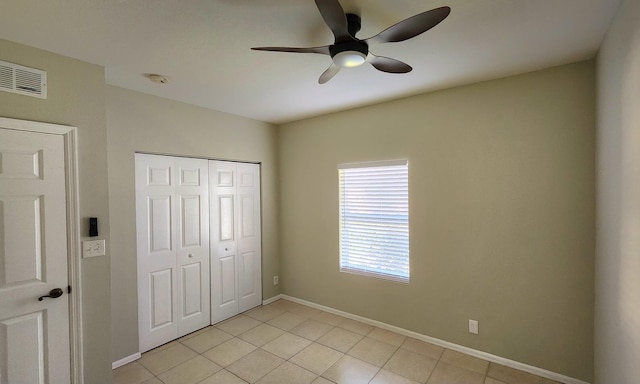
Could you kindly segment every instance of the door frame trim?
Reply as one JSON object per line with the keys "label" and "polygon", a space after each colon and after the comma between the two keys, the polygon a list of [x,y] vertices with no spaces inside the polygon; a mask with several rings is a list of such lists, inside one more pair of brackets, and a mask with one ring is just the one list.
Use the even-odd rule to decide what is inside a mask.
{"label": "door frame trim", "polygon": [[67,238],[69,283],[73,290],[69,300],[69,314],[71,377],[72,384],[83,384],[84,378],[82,316],[82,307],[80,233],[78,171],[77,134],[77,127],[0,117],[0,128],[15,130],[60,135],[64,138],[65,149],[65,182],[67,206]]}

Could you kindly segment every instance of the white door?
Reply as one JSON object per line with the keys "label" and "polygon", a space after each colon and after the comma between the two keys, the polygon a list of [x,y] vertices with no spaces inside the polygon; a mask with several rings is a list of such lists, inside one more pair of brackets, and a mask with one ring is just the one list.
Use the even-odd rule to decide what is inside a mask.
{"label": "white door", "polygon": [[178,338],[204,327],[210,325],[210,279],[209,246],[209,206],[208,161],[203,159],[181,158],[176,158],[177,177],[175,194],[176,206],[176,245],[178,274],[177,275],[177,290],[179,295],[178,320]]}
{"label": "white door", "polygon": [[237,191],[238,213],[238,234],[237,249],[238,256],[239,312],[243,312],[262,304],[261,257],[260,174],[260,169],[258,164],[237,163],[237,176],[238,182]]}
{"label": "white door", "polygon": [[[0,129],[0,384],[40,383],[61,384],[70,383],[69,302],[67,294],[68,278],[68,268],[65,174],[65,150],[63,137],[58,135]],[[37,299],[60,287],[64,292],[60,298]]]}
{"label": "white door", "polygon": [[152,155],[136,154],[136,197],[138,274],[139,327],[140,350],[143,352],[210,324],[209,269],[208,162],[204,160]]}
{"label": "white door", "polygon": [[209,168],[211,212],[211,279],[212,323],[216,323],[261,304],[262,297],[261,286],[260,193],[259,165],[220,161],[210,161]]}

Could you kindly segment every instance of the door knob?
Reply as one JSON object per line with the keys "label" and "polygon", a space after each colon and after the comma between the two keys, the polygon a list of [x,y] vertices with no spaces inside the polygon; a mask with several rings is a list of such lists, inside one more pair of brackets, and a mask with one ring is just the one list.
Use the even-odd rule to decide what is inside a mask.
{"label": "door knob", "polygon": [[63,290],[60,288],[53,288],[49,293],[49,295],[45,295],[38,298],[38,301],[43,301],[43,299],[48,297],[51,298],[57,298],[63,295]]}
{"label": "door knob", "polygon": [[189,259],[190,258],[193,258],[193,254],[188,254]]}

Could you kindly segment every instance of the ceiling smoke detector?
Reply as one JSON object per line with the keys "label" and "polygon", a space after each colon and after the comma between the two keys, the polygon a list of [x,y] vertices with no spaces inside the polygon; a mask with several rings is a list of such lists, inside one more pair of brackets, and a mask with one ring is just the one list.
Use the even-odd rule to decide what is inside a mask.
{"label": "ceiling smoke detector", "polygon": [[154,83],[164,84],[168,83],[168,79],[164,76],[156,74],[150,74],[146,76]]}

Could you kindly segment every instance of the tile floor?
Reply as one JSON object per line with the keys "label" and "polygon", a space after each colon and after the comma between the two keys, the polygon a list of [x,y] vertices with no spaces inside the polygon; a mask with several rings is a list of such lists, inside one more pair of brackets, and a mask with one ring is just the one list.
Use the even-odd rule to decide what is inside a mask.
{"label": "tile floor", "polygon": [[143,354],[141,359],[114,370],[113,384],[244,384],[248,383],[269,384],[357,384],[361,383],[380,384],[551,384],[556,382],[450,350],[286,300],[279,300],[268,305],[257,308],[211,327],[206,328]]}

